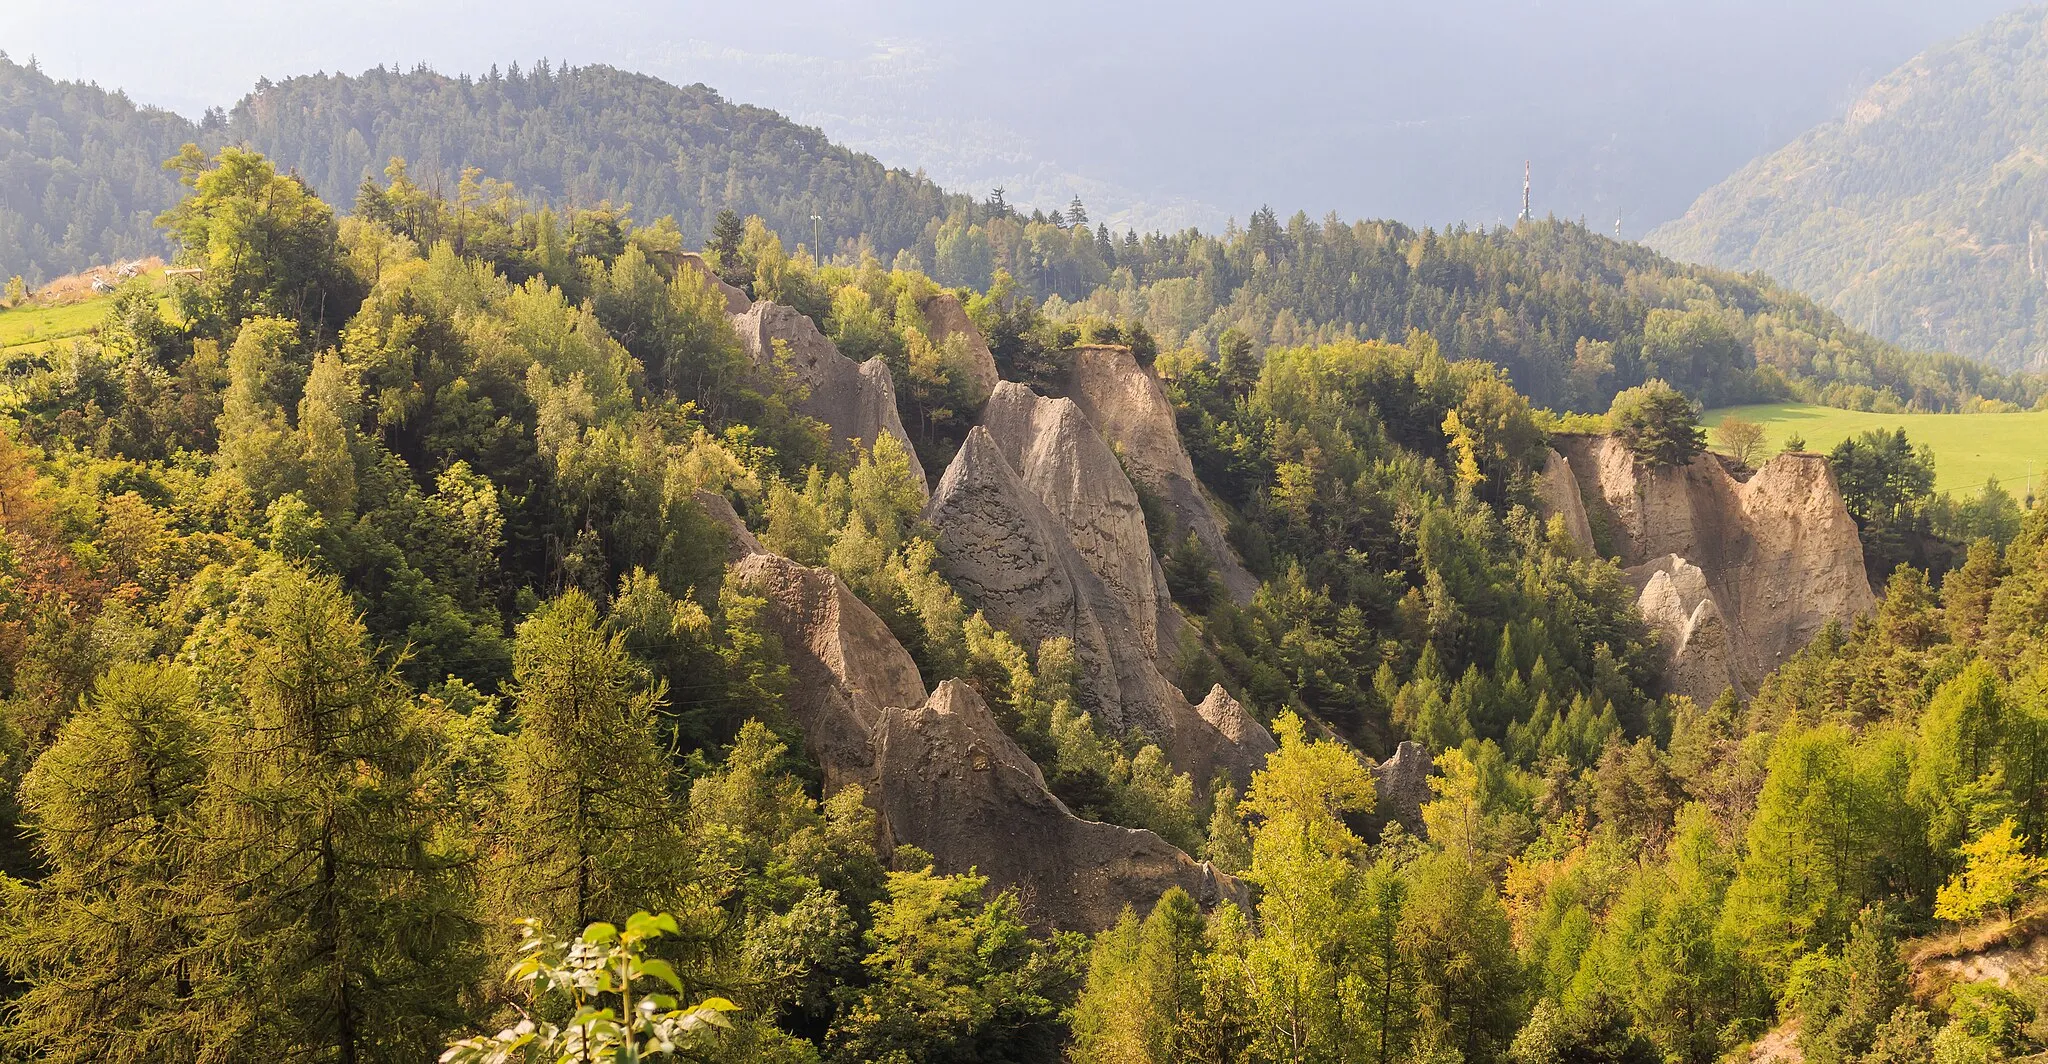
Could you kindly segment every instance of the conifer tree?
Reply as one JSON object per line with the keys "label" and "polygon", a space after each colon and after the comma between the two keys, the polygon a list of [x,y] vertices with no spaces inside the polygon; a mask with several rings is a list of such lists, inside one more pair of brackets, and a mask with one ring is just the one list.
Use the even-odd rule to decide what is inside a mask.
{"label": "conifer tree", "polygon": [[274,564],[252,575],[221,635],[222,679],[231,683],[223,735],[199,812],[204,839],[194,859],[197,908],[205,915],[204,969],[194,988],[207,1021],[200,1059],[317,1058],[352,1064],[426,1060],[464,1019],[460,997],[479,974],[473,894],[467,882],[467,838],[432,789],[437,736],[390,666],[379,661],[350,599],[334,580]]}
{"label": "conifer tree", "polygon": [[499,825],[498,914],[506,920],[539,919],[549,926],[576,927],[662,905],[664,892],[674,884],[680,848],[678,820],[666,784],[667,762],[656,736],[655,712],[662,694],[626,650],[625,637],[604,632],[594,602],[572,589],[521,624],[514,652],[514,686],[519,732],[509,752],[506,808]]}
{"label": "conifer tree", "polygon": [[207,734],[198,717],[192,676],[177,666],[121,665],[106,673],[22,783],[21,801],[48,875],[0,897],[0,966],[27,984],[0,1027],[0,1058],[69,1061],[190,1059],[199,1040],[191,983],[199,915],[183,888],[194,857],[194,808],[205,781]]}

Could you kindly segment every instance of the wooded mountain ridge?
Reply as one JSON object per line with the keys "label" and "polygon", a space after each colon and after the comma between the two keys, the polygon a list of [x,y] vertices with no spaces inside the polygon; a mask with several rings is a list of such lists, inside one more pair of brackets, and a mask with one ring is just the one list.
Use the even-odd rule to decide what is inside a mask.
{"label": "wooded mountain ridge", "polygon": [[1960,39],[1929,50],[1873,85],[1841,116],[1753,163],[1702,195],[1684,217],[1656,229],[1646,240],[1669,254],[1743,270],[1764,271],[1811,295],[1858,326],[1898,344],[1982,358],[2001,367],[2038,369],[2048,362],[2048,232],[2041,220],[2048,198],[2048,131],[2040,117],[2048,106],[2048,12],[2035,5],[2003,17]]}
{"label": "wooded mountain ridge", "polygon": [[1077,201],[1064,212],[1019,214],[994,193],[983,200],[944,191],[916,174],[893,170],[761,109],[731,104],[703,86],[683,88],[605,67],[508,69],[476,78],[376,69],[357,76],[317,75],[270,84],[197,124],[0,58],[0,103],[15,133],[0,143],[0,272],[37,278],[165,248],[152,220],[175,200],[176,182],[151,162],[184,142],[249,144],[329,198],[344,202],[401,156],[413,182],[459,199],[517,194],[541,205],[594,207],[605,202],[644,221],[670,216],[688,243],[702,242],[719,210],[756,215],[800,244],[822,238],[829,252],[918,266],[945,284],[988,289],[999,270],[1061,317],[1109,316],[1141,323],[1169,345],[1191,338],[1213,346],[1227,329],[1262,347],[1344,336],[1400,341],[1415,329],[1432,333],[1452,357],[1487,359],[1506,368],[1529,396],[1556,409],[1602,411],[1616,392],[1660,375],[1710,404],[1796,398],[1861,409],[1976,410],[1987,400],[2030,408],[2047,391],[2037,379],[2001,375],[1956,357],[1910,352],[1869,338],[1802,297],[1761,279],[1677,263],[1570,223],[1441,231],[1259,210],[1223,234],[1109,232]]}

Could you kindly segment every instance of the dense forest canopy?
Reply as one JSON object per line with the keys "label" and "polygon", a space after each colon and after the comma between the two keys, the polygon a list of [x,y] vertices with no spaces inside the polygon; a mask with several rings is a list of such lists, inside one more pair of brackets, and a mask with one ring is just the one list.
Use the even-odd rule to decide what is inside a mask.
{"label": "dense forest canopy", "polygon": [[551,66],[542,60],[523,72],[517,63],[478,77],[448,77],[423,69],[292,78],[259,87],[229,111],[226,138],[254,146],[328,197],[343,202],[396,156],[412,162],[416,176],[451,192],[466,168],[509,183],[540,202],[591,207],[606,201],[648,219],[670,216],[693,243],[704,241],[719,210],[762,217],[772,228],[808,244],[815,230],[828,249],[866,245],[886,260],[921,237],[928,219],[965,207],[966,198],[945,192],[920,175],[887,168],[767,109],[732,103],[702,84],[679,88],[654,78],[601,66]]}
{"label": "dense forest canopy", "polygon": [[[1747,700],[1669,697],[1632,578],[1542,512],[1548,441],[1565,428],[1610,427],[1646,467],[1701,460],[1697,402],[1786,393],[1935,408],[2036,399],[2035,383],[1890,349],[1760,280],[1682,266],[1561,222],[1445,232],[1259,215],[1225,236],[1109,234],[1078,202],[1056,219],[988,201],[889,199],[890,176],[840,187],[918,219],[893,254],[864,228],[821,257],[805,230],[724,208],[691,224],[600,194],[594,201],[438,161],[388,161],[348,180],[344,209],[254,149],[192,145],[167,153],[177,190],[156,221],[183,271],[121,286],[92,334],[10,357],[0,483],[0,1060],[433,1059],[530,1059],[595,1038],[675,1043],[685,1059],[757,1062],[1162,1061],[1713,1061],[1775,1030],[1817,1061],[2003,1061],[2043,1049],[2040,979],[1914,993],[1899,942],[1920,935],[1922,955],[2036,920],[2048,838],[2047,518],[1994,491],[1967,503],[1933,499],[1926,454],[1892,433],[1846,442],[1829,460],[1886,596],[1874,615],[1831,625]],[[1234,597],[1203,540],[1142,493],[1145,531],[1183,634],[1164,651],[1183,690],[1223,689],[1278,741],[1248,779],[1179,773],[1157,740],[1084,712],[1075,643],[995,625],[944,573],[913,456],[934,476],[967,447],[982,404],[960,331],[943,338],[927,307],[950,289],[1005,379],[1061,396],[1085,352],[1115,351],[1159,397],[1256,588]],[[1092,935],[1034,924],[1024,897],[908,844],[884,846],[862,783],[828,788],[795,709],[803,648],[783,643],[766,596],[731,575],[727,508],[764,549],[832,576],[928,679],[963,682],[1059,804],[1085,818],[1152,832],[1240,890],[1198,900],[1176,889]],[[849,448],[811,415],[784,349],[748,352],[713,279],[806,316],[838,351],[888,375],[902,432]],[[356,128],[320,107],[364,84],[517,115],[512,85],[568,115],[613,72],[576,69],[467,83],[423,73],[271,85],[299,130]],[[1404,810],[1371,772],[1403,739],[1422,743],[1427,778]]]}
{"label": "dense forest canopy", "polygon": [[2048,14],[2033,6],[2007,15],[1959,40],[1927,51],[1871,87],[1845,114],[1751,164],[1701,196],[1686,215],[1653,231],[1648,242],[1676,256],[1768,273],[1814,296],[1854,324],[1902,345],[1952,351],[2008,367],[2040,369],[2048,346],[2048,303],[2044,303],[2042,210],[2048,182],[2041,160],[2048,141],[2038,118],[2048,101]]}
{"label": "dense forest canopy", "polygon": [[167,253],[170,247],[153,220],[180,197],[177,181],[161,167],[182,144],[197,137],[192,123],[177,114],[136,105],[120,93],[52,79],[35,65],[20,65],[0,53],[0,273],[25,276],[33,284],[111,261]]}
{"label": "dense forest canopy", "polygon": [[177,182],[158,167],[185,142],[252,145],[335,202],[348,203],[363,180],[381,177],[392,158],[410,159],[417,179],[453,197],[467,169],[514,185],[537,202],[590,207],[607,202],[645,218],[672,217],[695,243],[705,239],[720,209],[760,216],[791,237],[821,237],[829,247],[869,247],[886,259],[920,239],[929,220],[965,208],[967,199],[827,141],[823,134],[756,107],[733,104],[702,85],[684,88],[606,67],[509,66],[477,78],[374,69],[357,76],[315,75],[264,83],[233,107],[195,124],[173,113],[135,106],[119,93],[52,77],[0,55],[0,107],[5,107],[5,182],[0,194],[0,274],[20,274],[35,283],[111,260],[167,251],[153,218],[177,201]]}
{"label": "dense forest canopy", "polygon": [[689,244],[707,241],[719,211],[758,216],[793,243],[824,242],[826,258],[874,253],[884,264],[917,267],[943,284],[987,290],[1000,270],[1063,320],[1094,316],[1141,322],[1170,345],[1191,339],[1210,347],[1232,327],[1262,348],[1344,337],[1401,342],[1413,329],[1432,333],[1450,357],[1484,359],[1506,368],[1518,388],[1545,407],[1600,412],[1616,392],[1661,376],[1709,405],[1794,398],[1857,409],[1955,411],[1996,403],[2032,407],[2048,389],[2032,377],[1997,374],[1961,358],[1910,352],[1870,338],[1804,298],[1763,279],[1681,264],[1567,222],[1438,231],[1387,222],[1281,217],[1264,208],[1222,234],[1111,232],[1077,200],[1064,211],[1019,213],[997,191],[981,199],[945,192],[920,176],[887,168],[760,108],[731,104],[703,85],[681,88],[607,67],[511,67],[472,79],[419,70],[297,77],[266,85],[197,127],[90,86],[60,82],[0,58],[0,77],[24,130],[52,130],[10,143],[9,166],[30,198],[0,204],[0,275],[20,273],[32,284],[110,258],[164,249],[149,221],[174,200],[175,182],[149,168],[148,151],[167,158],[183,140],[254,147],[332,202],[350,203],[363,180],[382,179],[392,158],[407,159],[410,180],[453,200],[516,193],[536,205],[612,209],[643,220],[670,217]]}
{"label": "dense forest canopy", "polygon": [[[5,804],[0,1051],[17,1060],[180,1060],[293,1053],[363,1060],[490,1059],[523,1009],[543,1041],[616,997],[573,974],[599,962],[661,994],[634,1037],[716,1060],[1709,1060],[1792,1016],[1817,1060],[2001,1059],[2036,1049],[2034,984],[1959,990],[1932,1013],[1909,997],[1897,938],[2011,909],[2042,879],[2039,686],[2041,511],[1998,526],[1936,590],[1918,568],[1898,567],[1878,616],[1826,632],[1748,704],[1653,697],[1657,660],[1621,571],[1533,514],[1547,420],[1491,363],[1450,357],[1429,333],[1258,348],[1234,329],[1211,351],[1158,341],[1139,320],[1050,318],[1006,277],[964,296],[1007,376],[1054,390],[1080,343],[1124,342],[1153,361],[1203,480],[1230,507],[1259,591],[1239,606],[1196,540],[1155,525],[1172,598],[1193,623],[1179,661],[1184,684],[1223,683],[1275,729],[1280,748],[1244,786],[1177,776],[1144,737],[1109,734],[1075,709],[1071,646],[1020,644],[937,577],[906,454],[889,439],[853,456],[832,449],[777,377],[748,370],[717,291],[679,256],[678,226],[494,197],[440,197],[396,167],[344,216],[250,151],[179,156],[186,195],[164,220],[197,276],[129,283],[95,335],[29,361],[0,455]],[[1204,911],[1178,890],[1094,937],[1031,928],[1016,899],[907,846],[881,853],[859,786],[823,794],[785,701],[793,673],[759,599],[725,578],[725,546],[697,491],[725,496],[769,548],[837,573],[932,674],[966,678],[1076,811],[1160,833],[1246,883],[1249,901]],[[752,293],[805,309],[841,347],[888,363],[918,451],[941,464],[967,426],[954,349],[930,342],[918,271],[792,255],[767,225],[715,223],[708,264]],[[1413,829],[1372,814],[1382,795],[1356,754],[1418,738],[1437,756]],[[1652,427],[1692,440],[1690,403],[1653,387]],[[1877,446],[1858,468],[1913,460]]]}

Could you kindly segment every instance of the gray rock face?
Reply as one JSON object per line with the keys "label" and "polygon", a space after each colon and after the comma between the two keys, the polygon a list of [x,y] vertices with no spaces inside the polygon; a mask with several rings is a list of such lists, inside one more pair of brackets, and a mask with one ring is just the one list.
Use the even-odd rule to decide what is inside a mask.
{"label": "gray rock face", "polygon": [[1245,900],[1242,885],[1198,862],[1150,832],[1077,819],[1047,788],[1037,766],[1002,732],[973,688],[949,679],[920,708],[885,710],[876,730],[873,794],[889,843],[912,843],[932,852],[942,873],[980,872],[997,888],[1016,888],[1028,916],[1036,922],[1073,930],[1111,926],[1127,904],[1144,912],[1168,888],[1179,886],[1204,905]]}
{"label": "gray rock face", "polygon": [[1547,449],[1545,466],[1538,484],[1539,496],[1546,516],[1560,516],[1564,519],[1566,531],[1588,557],[1597,554],[1588,516],[1570,461],[1554,449]]}
{"label": "gray rock face", "polygon": [[1135,478],[1167,504],[1174,515],[1180,535],[1194,534],[1215,560],[1222,583],[1239,604],[1248,603],[1259,586],[1227,542],[1224,523],[1198,481],[1177,429],[1174,411],[1157,379],[1137,364],[1127,347],[1093,345],[1076,348],[1066,390],[1094,426],[1114,445]]}
{"label": "gray rock face", "polygon": [[679,272],[687,271],[700,277],[721,296],[725,303],[725,309],[728,317],[736,317],[747,313],[753,303],[744,291],[724,281],[698,253],[683,253],[678,260]]}
{"label": "gray rock face", "polygon": [[1704,454],[1683,469],[1644,469],[1618,440],[1607,436],[1563,436],[1554,441],[1575,477],[1588,512],[1598,508],[1617,533],[1621,564],[1631,569],[1641,588],[1645,615],[1658,630],[1670,658],[1666,689],[1708,703],[1729,687],[1745,698],[1788,656],[1805,646],[1829,621],[1849,621],[1875,608],[1876,600],[1864,569],[1860,539],[1824,457],[1811,454],[1778,454],[1746,481],[1738,481],[1718,457]]}
{"label": "gray rock face", "polygon": [[1110,926],[1126,904],[1145,910],[1170,886],[1179,886],[1204,903],[1243,899],[1242,884],[1189,857],[1154,834],[1082,820],[1050,793],[1038,768],[1000,729],[975,691],[953,679],[928,696],[915,664],[886,627],[834,574],[767,553],[754,553],[734,564],[729,577],[736,586],[768,600],[767,620],[781,641],[793,676],[787,702],[805,734],[806,748],[823,770],[827,793],[860,783],[878,814],[881,841],[889,848],[908,843],[928,851],[945,873],[980,869],[997,889],[1016,887],[1031,921],[1043,926],[1088,932]]}
{"label": "gray rock face", "polygon": [[[1176,764],[1206,764],[1228,772],[1240,790],[1248,786],[1251,774],[1279,747],[1271,735],[1241,704],[1217,684],[1194,710],[1208,728],[1183,728],[1173,737],[1180,748],[1166,751]],[[1205,786],[1210,779],[1197,777]]]}
{"label": "gray rock face", "polygon": [[925,298],[919,306],[928,327],[928,334],[934,343],[943,345],[953,337],[960,337],[965,354],[971,402],[978,404],[986,400],[1002,379],[986,340],[953,293],[942,290]]}
{"label": "gray rock face", "polygon": [[[868,449],[884,432],[897,438],[904,448],[921,492],[927,486],[926,476],[900,420],[891,372],[879,356],[861,364],[845,357],[808,317],[791,308],[761,300],[731,321],[752,361],[761,372],[788,379],[804,396],[795,405],[798,411],[828,425],[835,446],[845,448],[851,440]],[[786,352],[786,359],[778,356],[778,349]]]}
{"label": "gray rock face", "polygon": [[1104,440],[1072,400],[1043,398],[1021,383],[1006,382],[998,384],[983,410],[981,424],[1025,486],[1059,522],[1092,571],[1107,584],[1145,651],[1156,656],[1159,649],[1159,617],[1173,608],[1151,547],[1149,533],[1138,495]]}
{"label": "gray rock face", "polygon": [[1667,555],[1625,572],[1641,589],[1637,607],[1665,650],[1665,685],[1674,692],[1685,694],[1704,705],[1719,697],[1737,674],[1731,655],[1730,635],[1703,570],[1676,555]]}
{"label": "gray rock face", "polygon": [[939,570],[975,608],[1033,648],[1046,639],[1064,637],[1073,640],[1083,705],[1108,730],[1125,734],[1140,732],[1159,742],[1177,768],[1205,784],[1218,769],[1242,776],[1261,764],[1272,742],[1245,744],[1228,741],[1161,674],[1122,601],[1075,547],[1062,521],[1046,508],[1007,460],[987,428],[974,428],[930,499],[924,514],[938,532]]}
{"label": "gray rock face", "polygon": [[767,618],[781,642],[793,679],[787,703],[805,735],[807,751],[821,767],[828,790],[870,781],[872,761],[871,733],[885,706],[918,706],[926,697],[926,687],[913,660],[882,621],[838,577],[827,570],[806,567],[778,555],[758,553],[739,560],[728,573],[735,586],[768,599]]}
{"label": "gray rock face", "polygon": [[1397,747],[1395,755],[1372,768],[1376,788],[1375,819],[1382,825],[1398,821],[1411,835],[1422,836],[1425,830],[1421,815],[1422,806],[1434,797],[1428,783],[1433,761],[1425,748],[1413,741],[1404,741]]}
{"label": "gray rock face", "polygon": [[1148,655],[1135,640],[1112,638],[1127,621],[1114,595],[1069,540],[1062,524],[1020,479],[987,429],[974,428],[926,505],[925,516],[938,532],[939,571],[993,622],[1013,632],[1033,648],[1046,639],[1071,638],[1080,669],[1083,705],[1106,727],[1120,731],[1141,730],[1158,737],[1167,731],[1163,681],[1147,682]]}

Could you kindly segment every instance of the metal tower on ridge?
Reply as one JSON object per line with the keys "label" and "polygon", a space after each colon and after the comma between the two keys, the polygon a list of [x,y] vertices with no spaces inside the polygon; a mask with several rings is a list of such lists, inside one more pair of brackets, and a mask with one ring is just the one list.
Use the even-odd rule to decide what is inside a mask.
{"label": "metal tower on ridge", "polygon": [[1522,211],[1517,221],[1533,221],[1531,206],[1531,175],[1532,171],[1530,162],[1525,160],[1525,178]]}

